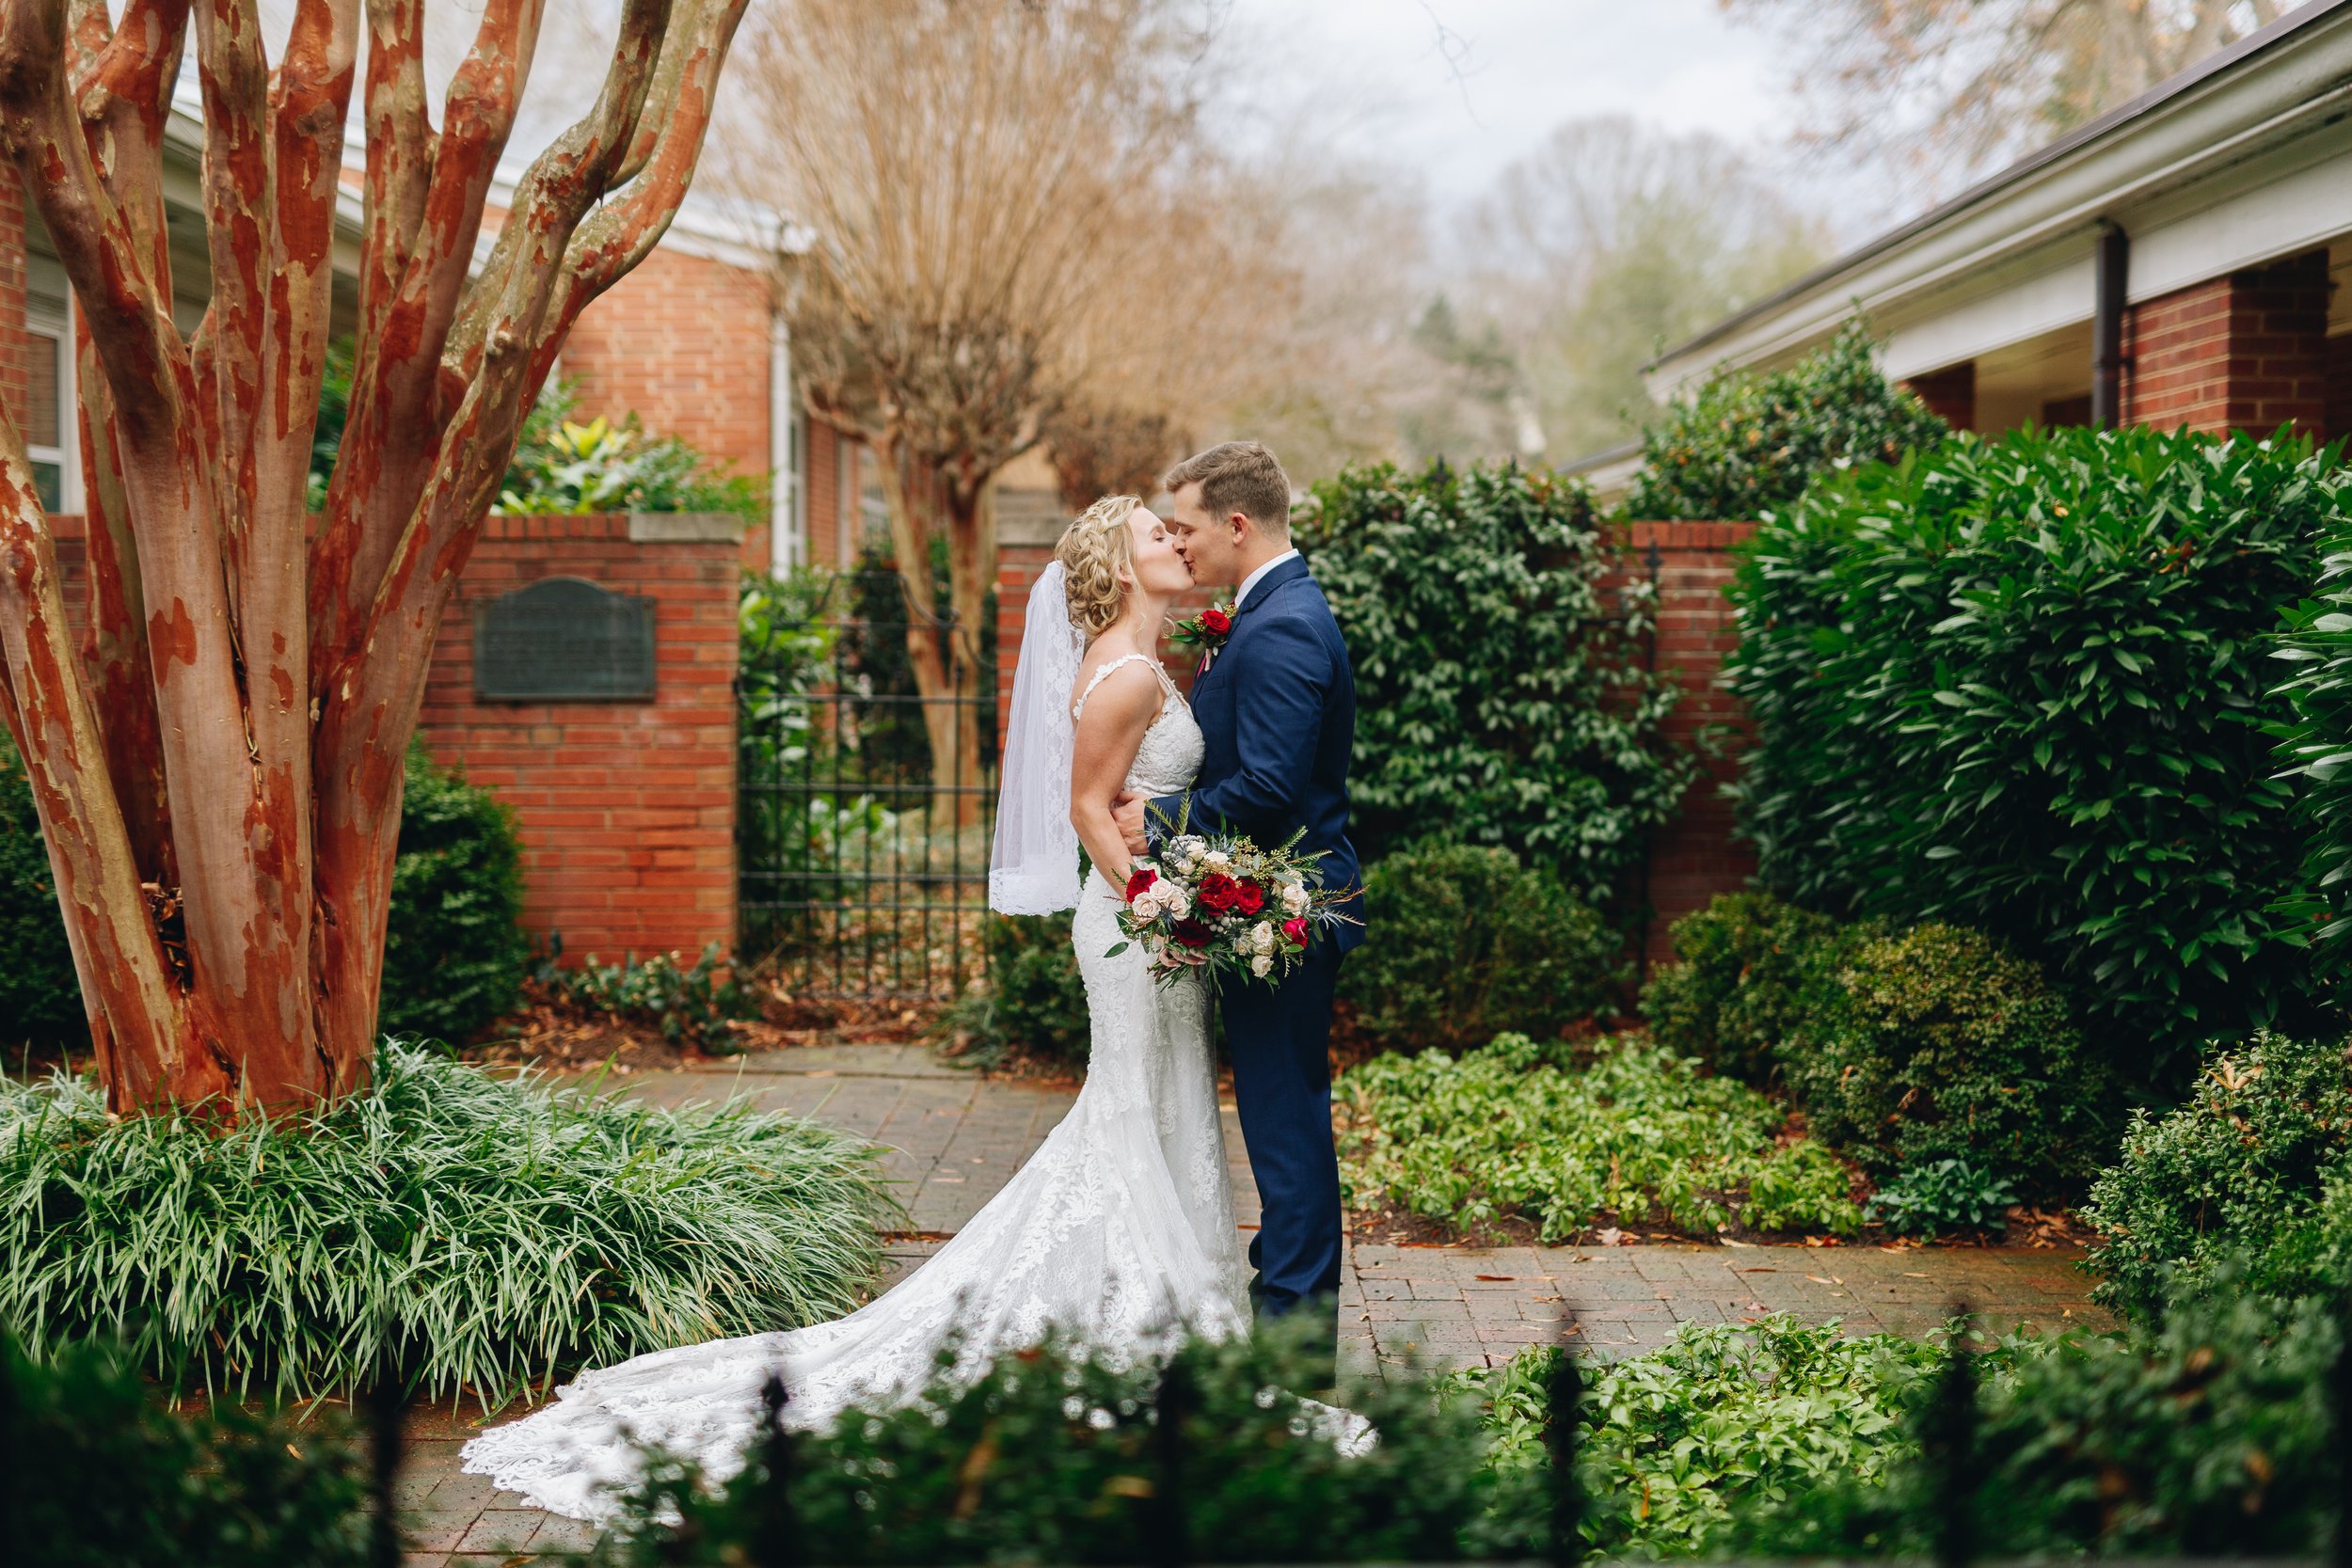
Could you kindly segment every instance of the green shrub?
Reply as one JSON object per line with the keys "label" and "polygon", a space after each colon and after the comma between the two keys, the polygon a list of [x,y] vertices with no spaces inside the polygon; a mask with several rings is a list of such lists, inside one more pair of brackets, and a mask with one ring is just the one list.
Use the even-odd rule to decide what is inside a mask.
{"label": "green shrub", "polygon": [[1820,484],[1753,540],[1734,587],[1741,640],[1725,669],[1759,732],[1739,784],[1743,828],[1759,845],[1764,883],[1822,912],[1950,921],[1999,935],[2051,968],[2077,995],[2100,1050],[2136,1080],[2165,1084],[2206,1039],[2303,1020],[2315,1006],[2297,921],[2267,907],[2295,879],[2303,843],[2260,721],[2277,712],[2268,654],[2279,615],[2311,582],[2323,532],[2344,525],[2352,478],[2302,440],[2254,441],[2133,429],[2026,432],[1990,443],[1964,436],[1895,467],[1869,465]]}
{"label": "green shrub", "polygon": [[[1164,1483],[1160,1361],[1051,1341],[1034,1351],[1000,1355],[977,1381],[943,1375],[914,1406],[844,1418],[827,1433],[794,1437],[788,1493],[794,1560],[846,1564],[1001,1562],[1111,1563],[1164,1560],[1170,1546]],[[1187,1345],[1177,1354],[1185,1388],[1177,1493],[1184,1561],[1454,1561],[1484,1499],[1473,1418],[1458,1403],[1433,1403],[1425,1382],[1402,1370],[1348,1391],[1348,1407],[1375,1423],[1379,1440],[1361,1455],[1344,1455],[1287,1392],[1314,1379],[1279,1325],[1246,1338]],[[659,1465],[591,1561],[612,1568],[683,1563],[715,1565],[759,1560],[771,1475],[763,1443],[745,1470],[716,1495],[682,1465]]]}
{"label": "green shrub", "polygon": [[1640,1040],[1599,1040],[1585,1066],[1576,1066],[1565,1047],[1540,1047],[1522,1036],[1507,1035],[1457,1059],[1442,1052],[1381,1056],[1346,1071],[1338,1083],[1343,1185],[1354,1208],[1390,1201],[1409,1212],[1469,1228],[1507,1215],[1534,1221],[1547,1245],[1580,1234],[1613,1213],[1618,1224],[1668,1221],[1706,1233],[1735,1220],[1752,1229],[1852,1231],[1860,1224],[1845,1167],[1811,1138],[1778,1142],[1786,1115],[1757,1092],[1730,1079],[1699,1075],[1695,1063]]}
{"label": "green shrub", "polygon": [[1679,963],[1655,972],[1643,989],[1640,1005],[1653,1038],[1665,1048],[1761,1085],[1774,1070],[1777,1048],[1833,1003],[1836,969],[1851,948],[1874,933],[1866,927],[1847,927],[1764,894],[1724,894],[1676,923],[1669,934]]}
{"label": "green shrub", "polygon": [[1018,1049],[1082,1066],[1089,1055],[1091,1022],[1067,916],[1007,916],[993,913],[986,917],[983,932],[989,977],[955,1002],[943,1016],[942,1030],[959,1038],[961,1056],[978,1066],[994,1065]]}
{"label": "green shrub", "polygon": [[529,942],[520,926],[523,893],[519,845],[513,815],[488,789],[469,784],[459,773],[437,768],[418,742],[407,754],[401,830],[388,925],[380,1018],[387,1033],[456,1043],[516,1008],[529,960]]}
{"label": "green shrub", "polygon": [[2018,1194],[2009,1180],[1965,1159],[1948,1157],[1907,1164],[1873,1194],[1867,1208],[1867,1216],[1899,1235],[1931,1236],[1953,1229],[2004,1228],[2007,1210],[2018,1202]]}
{"label": "green shrub", "polygon": [[[1583,1370],[1586,1384],[1578,1417],[1579,1487],[1587,1503],[1581,1532],[1596,1555],[1612,1560],[1706,1556],[1731,1533],[1736,1515],[1844,1480],[1867,1488],[1911,1452],[1906,1418],[1944,1358],[1939,1347],[1888,1334],[1846,1338],[1836,1324],[1807,1324],[1777,1313],[1745,1327],[1685,1324],[1658,1351]],[[1500,1555],[1538,1556],[1548,1547],[1549,1391],[1561,1352],[1538,1346],[1500,1367],[1455,1373],[1447,1386],[1475,1401],[1490,1437],[1489,1463],[1501,1481],[1488,1521],[1489,1545]]]}
{"label": "green shrub", "polygon": [[1817,1137],[1852,1155],[1877,1176],[1943,1159],[1963,1160],[1986,1178],[2041,1194],[2058,1194],[2092,1174],[2109,1148],[2118,1110],[2112,1081],[2100,1061],[2085,1052],[2065,1003],[2038,969],[1978,932],[1930,923],[1896,936],[1862,942],[1837,971],[1839,995],[1833,1009],[1781,1047],[1786,1079]]}
{"label": "green shrub", "polygon": [[40,1362],[0,1336],[0,1553],[27,1568],[122,1568],[135,1563],[197,1568],[355,1568],[372,1562],[368,1470],[341,1423],[329,1418],[304,1423],[246,1413],[227,1402],[196,1414],[174,1413],[156,1399],[132,1366],[99,1346],[69,1343]]}
{"label": "green shrub", "polygon": [[873,1148],[822,1126],[740,1107],[680,1113],[488,1072],[405,1048],[388,1045],[366,1092],[302,1117],[219,1125],[173,1116],[109,1119],[95,1088],[75,1080],[0,1084],[0,1326],[43,1356],[77,1338],[119,1338],[144,1369],[168,1381],[305,1397],[352,1388],[389,1357],[413,1369],[429,1393],[472,1390],[493,1402],[577,1364],[605,1365],[653,1349],[832,1319],[856,1306],[879,1267],[875,1225],[895,1215]]}
{"label": "green shrub", "polygon": [[28,1042],[79,1044],[88,1038],[78,979],[60,915],[47,849],[29,784],[5,727],[0,729],[0,1047]]}
{"label": "green shrub", "polygon": [[1415,475],[1386,466],[1353,468],[1317,486],[1296,520],[1297,539],[1348,640],[1357,700],[1351,831],[1368,863],[1426,836],[1510,848],[1597,905],[1621,895],[1653,828],[1673,815],[1696,770],[1692,755],[1669,743],[1662,727],[1679,690],[1671,675],[1648,672],[1641,653],[1655,612],[1651,585],[1608,586],[1622,565],[1615,539],[1596,521],[1590,493],[1581,483],[1511,465],[1456,469],[1438,463]]}
{"label": "green shrub", "polygon": [[2103,1235],[2090,1261],[2102,1277],[2095,1299],[2143,1322],[2160,1319],[2169,1299],[2209,1296],[2217,1277],[2227,1275],[2237,1288],[2293,1296],[2315,1291],[2331,1252],[2352,1239],[2352,1064],[2342,1040],[2316,1041],[2265,1033],[2209,1064],[2185,1104],[2161,1117],[2137,1113],[2123,1134],[2121,1158],[2093,1186],[2082,1217]]}
{"label": "green shrub", "polygon": [[630,958],[618,964],[601,964],[593,953],[577,968],[562,968],[560,941],[538,973],[538,981],[555,995],[573,1006],[605,1013],[612,1018],[659,1028],[667,1041],[717,1054],[730,1053],[739,1048],[732,1024],[760,1016],[757,998],[715,942],[707,944],[692,966],[682,965],[675,954],[659,954],[641,961]]}
{"label": "green shrub", "polygon": [[[2340,515],[2328,519],[2315,546],[2322,560],[2316,594],[2286,610],[2287,632],[2273,655],[2290,673],[2272,695],[2286,709],[2269,725],[2280,760],[2296,780],[2296,815],[2307,838],[2300,879],[2280,906],[2314,944],[2314,966],[2341,983],[2352,960],[2352,520]],[[2323,460],[2342,457],[2342,444],[2330,448]]]}
{"label": "green shrub", "polygon": [[1625,502],[1625,515],[1644,519],[1751,520],[1762,517],[1796,500],[1813,480],[1862,462],[1899,460],[1907,450],[1933,447],[1949,434],[1949,427],[1908,390],[1889,382],[1876,364],[1867,325],[1856,320],[1843,328],[1833,341],[1784,371],[1761,374],[1733,370],[1714,376],[1688,400],[1677,401],[1644,436],[1644,467]]}
{"label": "green shrub", "polygon": [[633,410],[615,422],[600,416],[580,423],[573,419],[578,404],[577,382],[560,378],[548,385],[526,419],[495,510],[507,514],[578,514],[624,511],[723,513],[753,528],[768,519],[768,486],[764,477],[740,474],[675,436],[649,436]]}
{"label": "green shrub", "polygon": [[1462,1047],[1511,1030],[1547,1037],[1605,1007],[1627,970],[1620,937],[1548,872],[1523,866],[1507,850],[1443,844],[1397,853],[1373,866],[1365,879],[1365,920],[1376,936],[1355,952],[1342,971],[1341,994],[1359,1005],[1358,1022],[1375,1039],[1391,1048]]}
{"label": "green shrub", "polygon": [[[1972,1483],[1960,1496],[1978,1550],[1987,1559],[2319,1557],[2343,1497],[2339,1448],[2327,1401],[2340,1330],[2314,1303],[2282,1313],[2272,1304],[2244,1299],[2205,1308],[2151,1337],[2070,1335],[2011,1344],[1978,1361],[1985,1382],[1978,1400]],[[1728,1554],[1829,1560],[1930,1558],[1937,1550],[1943,1475],[1922,1457],[1917,1434],[1930,1414],[1920,1408],[1894,1462],[1876,1476],[1830,1476],[1744,1513],[1720,1542]]]}

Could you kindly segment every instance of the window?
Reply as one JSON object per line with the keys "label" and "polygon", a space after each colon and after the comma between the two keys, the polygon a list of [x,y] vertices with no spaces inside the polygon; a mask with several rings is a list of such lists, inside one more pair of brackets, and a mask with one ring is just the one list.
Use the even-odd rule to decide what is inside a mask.
{"label": "window", "polygon": [[72,429],[73,363],[66,301],[36,292],[28,294],[27,331],[28,386],[24,437],[42,507],[54,514],[79,508],[77,476],[69,445]]}

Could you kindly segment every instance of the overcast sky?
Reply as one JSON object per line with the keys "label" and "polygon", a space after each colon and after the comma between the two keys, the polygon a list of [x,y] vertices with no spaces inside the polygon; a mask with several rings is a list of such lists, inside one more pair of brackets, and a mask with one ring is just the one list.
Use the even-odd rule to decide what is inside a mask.
{"label": "overcast sky", "polygon": [[1707,130],[1759,150],[1785,138],[1791,115],[1787,72],[1765,35],[1727,24],[1714,0],[1233,0],[1232,24],[1265,40],[1281,71],[1304,90],[1384,87],[1393,94],[1390,123],[1366,130],[1392,154],[1422,169],[1438,196],[1472,191],[1565,119],[1620,111],[1674,131]]}

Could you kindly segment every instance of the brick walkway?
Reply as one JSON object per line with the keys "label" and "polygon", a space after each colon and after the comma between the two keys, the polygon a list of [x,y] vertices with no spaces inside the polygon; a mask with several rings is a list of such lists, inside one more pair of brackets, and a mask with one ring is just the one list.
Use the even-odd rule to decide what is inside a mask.
{"label": "brick walkway", "polygon": [[[1772,1310],[1852,1330],[1919,1333],[1941,1323],[1950,1303],[1963,1300],[1992,1325],[2107,1323],[2086,1301],[2071,1255],[2049,1251],[1708,1246],[1655,1243],[1613,1248],[1447,1248],[1352,1242],[1340,1301],[1343,1376],[1375,1376],[1386,1365],[1499,1365],[1526,1345],[1558,1339],[1565,1324],[1590,1354],[1615,1357],[1657,1347],[1683,1322],[1737,1323]],[[921,1045],[811,1047],[748,1057],[722,1068],[647,1074],[633,1081],[629,1092],[670,1106],[741,1093],[759,1106],[820,1118],[887,1147],[886,1168],[910,1213],[913,1233],[890,1240],[887,1279],[909,1271],[990,1199],[1070,1107],[1073,1089],[984,1078],[941,1064]],[[402,1497],[410,1512],[414,1568],[483,1568],[587,1544],[585,1526],[516,1506],[520,1500],[458,1471],[458,1449],[485,1419],[472,1409],[413,1411]],[[1258,1204],[1231,1105],[1223,1114],[1241,1229],[1254,1230]]]}

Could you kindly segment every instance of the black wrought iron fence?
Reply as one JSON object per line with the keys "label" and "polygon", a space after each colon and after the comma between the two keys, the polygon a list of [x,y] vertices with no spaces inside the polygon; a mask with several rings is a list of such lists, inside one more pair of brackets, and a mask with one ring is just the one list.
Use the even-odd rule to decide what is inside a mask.
{"label": "black wrought iron fence", "polygon": [[914,673],[917,644],[948,666],[955,628],[946,606],[913,607],[897,572],[865,570],[759,589],[747,604],[739,697],[738,853],[742,951],[775,958],[782,984],[801,996],[946,1001],[982,972],[988,853],[993,823],[996,737],[993,625],[980,627],[977,691],[922,695]]}

